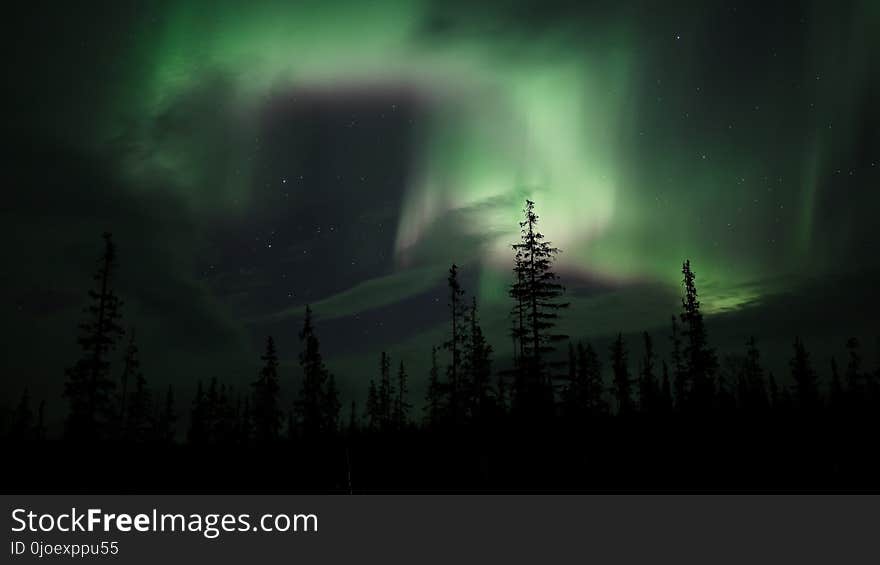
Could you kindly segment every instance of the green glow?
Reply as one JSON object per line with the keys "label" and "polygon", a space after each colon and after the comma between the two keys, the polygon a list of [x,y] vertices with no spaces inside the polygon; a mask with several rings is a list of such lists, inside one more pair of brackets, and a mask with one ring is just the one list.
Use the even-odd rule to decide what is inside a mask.
{"label": "green glow", "polygon": [[[257,133],[257,116],[264,102],[279,92],[313,86],[341,88],[363,85],[409,85],[430,101],[429,117],[419,126],[426,138],[404,201],[394,249],[404,278],[370,282],[341,296],[333,305],[348,304],[351,296],[364,298],[361,306],[334,307],[332,316],[383,302],[371,293],[416,293],[426,285],[401,285],[420,272],[406,270],[429,263],[473,261],[482,265],[481,298],[490,302],[502,301],[521,207],[526,196],[536,199],[547,237],[562,249],[560,269],[607,281],[658,281],[677,288],[680,262],[687,256],[694,262],[708,312],[735,309],[760,299],[773,285],[755,283],[799,268],[810,256],[817,185],[833,143],[826,123],[836,121],[845,132],[855,127],[838,104],[853,99],[861,84],[833,85],[810,80],[807,66],[804,91],[824,105],[821,115],[811,118],[812,142],[803,142],[797,134],[774,140],[775,124],[751,117],[721,116],[716,128],[687,135],[686,109],[697,112],[705,103],[695,89],[699,82],[675,81],[659,96],[650,91],[663,79],[651,65],[636,22],[603,22],[586,29],[563,27],[523,36],[496,30],[476,17],[446,36],[426,33],[431,3],[384,0],[377,2],[272,2],[256,6],[227,2],[183,3],[144,35],[151,44],[149,63],[140,73],[137,100],[122,100],[101,126],[106,138],[134,130],[134,142],[122,161],[123,170],[137,185],[171,187],[191,206],[221,214],[246,210],[254,175],[246,147]],[[862,76],[869,63],[867,27],[858,23],[860,14],[877,12],[869,2],[854,11],[851,44],[813,58],[862,53],[847,59],[852,77]],[[451,212],[470,213],[469,234],[481,247],[442,257],[442,224]],[[212,108],[186,106],[204,87],[220,91]],[[186,115],[192,126],[166,131],[156,125],[176,111]],[[692,66],[701,53],[682,45],[681,66]],[[773,93],[782,91],[770,75],[759,86]],[[787,109],[778,99],[762,110],[770,115]],[[774,214],[780,218],[772,233],[760,229]],[[783,171],[769,153],[786,156]],[[769,180],[784,179],[768,190]]]}

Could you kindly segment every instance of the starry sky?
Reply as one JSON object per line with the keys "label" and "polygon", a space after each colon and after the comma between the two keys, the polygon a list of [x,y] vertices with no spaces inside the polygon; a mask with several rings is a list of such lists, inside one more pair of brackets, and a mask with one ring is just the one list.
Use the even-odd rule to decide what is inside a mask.
{"label": "starry sky", "polygon": [[253,380],[264,335],[275,335],[290,391],[295,385],[298,330],[305,304],[312,304],[329,366],[349,395],[362,395],[381,349],[409,364],[418,396],[431,346],[444,340],[446,306],[445,275],[450,262],[460,264],[465,288],[479,303],[500,369],[509,355],[507,286],[522,202],[535,199],[547,238],[562,249],[557,265],[572,304],[562,330],[603,344],[619,330],[630,336],[647,329],[661,339],[678,305],[681,261],[692,259],[713,342],[722,349],[741,350],[747,335],[757,335],[770,365],[782,375],[793,335],[805,336],[821,372],[849,335],[859,336],[870,359],[880,333],[875,292],[880,275],[876,229],[880,174],[880,4],[872,1],[798,2],[511,1],[478,3],[453,0],[193,2],[30,3],[6,17],[8,83],[6,173],[2,221],[4,320],[3,397],[17,397],[24,382],[59,411],[63,368],[76,360],[75,332],[104,230],[113,231],[119,248],[119,286],[125,323],[136,327],[148,380],[192,390],[196,379],[215,377],[242,385]]}

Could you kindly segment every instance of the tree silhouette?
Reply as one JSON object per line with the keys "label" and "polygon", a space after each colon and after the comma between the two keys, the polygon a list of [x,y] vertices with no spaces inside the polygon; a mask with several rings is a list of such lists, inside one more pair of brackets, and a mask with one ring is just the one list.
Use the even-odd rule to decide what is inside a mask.
{"label": "tree silhouette", "polygon": [[640,365],[639,380],[638,382],[639,388],[640,410],[645,413],[652,413],[658,411],[659,407],[659,386],[655,372],[655,356],[653,346],[653,342],[648,332],[643,332],[644,353]]}
{"label": "tree silhouette", "polygon": [[474,296],[470,309],[467,312],[467,321],[469,326],[464,351],[464,373],[468,375],[467,380],[470,386],[467,405],[471,416],[478,421],[488,411],[490,400],[489,396],[491,373],[491,361],[492,347],[487,343],[479,322],[476,299]]}
{"label": "tree silhouette", "polygon": [[142,373],[138,370],[132,375],[135,379],[134,387],[129,400],[127,413],[124,423],[124,436],[128,441],[137,442],[142,442],[149,439],[155,424],[153,418],[153,401],[151,392]]}
{"label": "tree silhouette", "polygon": [[282,415],[279,404],[280,386],[280,380],[278,372],[279,363],[273,337],[267,336],[265,352],[261,357],[264,364],[256,381],[252,383],[254,404],[252,418],[253,423],[254,439],[259,442],[270,442],[279,439]]}
{"label": "tree silhouette", "polygon": [[140,364],[138,348],[135,342],[135,329],[132,327],[130,331],[129,340],[125,353],[123,363],[123,370],[120,378],[121,388],[120,398],[119,417],[120,424],[125,428],[126,416],[126,407],[128,391],[128,385],[131,380],[137,379],[140,374]]}
{"label": "tree silhouette", "polygon": [[391,378],[391,359],[389,355],[383,351],[380,357],[380,378],[378,392],[379,428],[384,431],[391,429],[394,420],[393,415],[395,392],[395,388]]}
{"label": "tree silhouette", "polygon": [[177,416],[172,385],[169,384],[166,393],[162,408],[156,423],[156,431],[155,436],[158,441],[168,443],[173,442],[176,432],[176,428]]}
{"label": "tree silhouette", "polygon": [[[338,419],[338,399],[334,404],[328,400],[328,392],[335,393],[335,383],[333,392],[328,389],[329,373],[324,364],[320,349],[320,345],[313,326],[311,308],[307,306],[302,330],[299,335],[304,348],[299,356],[299,360],[303,376],[302,385],[295,405],[300,429],[305,436],[312,437],[327,432],[332,432],[336,430]],[[331,404],[335,406],[335,410],[331,410]]]}
{"label": "tree silhouette", "polygon": [[794,353],[790,361],[790,366],[792,378],[795,385],[795,393],[799,407],[803,410],[813,411],[819,407],[818,384],[818,378],[812,367],[809,355],[801,339],[796,336],[793,346]]}
{"label": "tree silhouette", "polygon": [[691,268],[689,259],[683,263],[682,270],[685,295],[682,301],[682,312],[680,317],[684,327],[684,335],[686,339],[684,354],[690,388],[690,396],[689,400],[697,410],[707,410],[711,408],[712,400],[714,393],[714,374],[718,366],[717,358],[714,351],[709,347],[706,331],[695,284],[695,274]]}
{"label": "tree silhouette", "polygon": [[450,353],[450,363],[447,368],[448,404],[447,408],[450,421],[455,424],[462,424],[465,416],[467,387],[462,368],[462,353],[467,339],[465,322],[466,308],[464,301],[464,292],[458,280],[458,266],[454,264],[450,267],[447,280],[449,292],[449,300],[448,304],[450,319],[450,337],[443,345]]}
{"label": "tree silhouette", "polygon": [[397,379],[397,387],[393,410],[393,421],[394,427],[398,430],[403,430],[407,427],[411,405],[408,401],[408,392],[407,375],[403,361],[400,361]]}
{"label": "tree silhouette", "polygon": [[104,233],[104,251],[93,279],[97,284],[97,289],[88,291],[92,303],[84,310],[88,318],[78,326],[81,332],[78,342],[83,355],[73,366],[67,369],[64,393],[70,404],[70,410],[66,425],[66,434],[69,439],[80,440],[97,440],[105,437],[109,434],[108,425],[115,419],[116,411],[112,404],[111,396],[115,383],[109,376],[110,367],[108,356],[124,332],[123,328],[119,325],[121,302],[111,288],[116,266],[116,249],[110,233]]}
{"label": "tree silhouette", "polygon": [[517,408],[531,415],[545,415],[552,411],[553,401],[552,376],[546,359],[554,350],[557,342],[567,339],[565,335],[553,333],[560,311],[570,305],[560,301],[565,289],[552,269],[553,260],[560,250],[552,246],[537,229],[539,218],[535,211],[533,200],[527,200],[524,209],[524,220],[520,222],[520,241],[512,246],[515,253],[515,280],[508,292],[517,305],[514,310],[515,323],[521,317],[523,331],[519,338],[520,354],[517,361],[520,365],[516,401]]}
{"label": "tree silhouette", "polygon": [[569,417],[578,420],[587,417],[592,417],[607,414],[608,408],[603,398],[604,385],[601,372],[601,363],[597,354],[590,343],[584,344],[579,342],[576,348],[572,346],[569,351],[569,364],[575,363],[574,371],[570,366],[569,373],[570,383],[564,392],[563,397]]}
{"label": "tree silhouette", "polygon": [[583,376],[585,400],[585,406],[589,414],[593,416],[605,415],[610,411],[604,396],[606,388],[602,374],[602,365],[598,354],[591,344],[587,342],[586,347],[579,343],[578,352],[579,371]]}
{"label": "tree silhouette", "polygon": [[375,382],[372,378],[369,384],[367,401],[366,402],[366,414],[369,430],[375,432],[382,426],[383,416],[380,404],[379,395]]}
{"label": "tree silhouette", "polygon": [[426,424],[428,428],[433,428],[439,425],[443,407],[443,388],[440,382],[438,361],[437,358],[437,347],[432,345],[431,356],[431,366],[429,372],[429,377],[425,400],[426,401],[425,410]]}
{"label": "tree silhouette", "polygon": [[846,346],[848,354],[848,362],[846,372],[847,395],[857,403],[863,396],[863,385],[862,360],[859,349],[860,345],[858,339],[854,337],[847,338]]}
{"label": "tree silhouette", "polygon": [[740,407],[747,412],[754,413],[759,413],[764,411],[769,407],[763,373],[763,369],[760,359],[760,353],[754,336],[750,336],[746,343],[747,349],[743,364],[742,370],[737,383]]}
{"label": "tree silhouette", "polygon": [[208,411],[207,400],[203,388],[202,379],[198,380],[195,395],[191,405],[190,418],[190,424],[187,436],[189,443],[197,445],[207,443],[208,439]]}
{"label": "tree silhouette", "polygon": [[610,348],[610,354],[613,377],[613,389],[618,409],[618,414],[622,415],[626,415],[632,412],[633,408],[632,395],[632,381],[628,367],[628,354],[621,333],[620,332]]}

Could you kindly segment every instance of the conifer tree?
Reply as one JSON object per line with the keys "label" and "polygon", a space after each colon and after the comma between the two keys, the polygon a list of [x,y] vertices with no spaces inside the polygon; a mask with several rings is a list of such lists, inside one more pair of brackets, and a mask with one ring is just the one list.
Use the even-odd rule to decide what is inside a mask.
{"label": "conifer tree", "polygon": [[560,250],[552,246],[538,230],[539,217],[535,211],[533,200],[526,200],[523,220],[520,224],[520,241],[512,246],[515,253],[515,281],[510,288],[509,294],[516,304],[514,311],[515,324],[522,318],[522,331],[519,337],[520,350],[518,376],[517,405],[529,414],[549,413],[553,405],[553,393],[549,357],[558,342],[568,337],[554,332],[560,311],[570,305],[560,300],[565,291],[552,269],[553,261]]}
{"label": "conifer tree", "polygon": [[588,415],[593,416],[604,415],[608,413],[608,407],[604,398],[605,386],[602,376],[602,369],[599,356],[590,343],[584,344],[578,343],[578,377],[582,384],[582,393],[585,397],[580,402]]}
{"label": "conifer tree", "polygon": [[655,359],[653,347],[653,342],[648,332],[643,332],[644,354],[640,364],[639,386],[640,402],[640,410],[645,413],[655,412],[658,407],[659,388],[654,370],[655,364]]}
{"label": "conifer tree", "polygon": [[578,370],[577,357],[575,347],[573,343],[569,341],[568,350],[568,371],[567,382],[562,394],[562,398],[564,413],[569,419],[576,419],[586,414],[581,403],[583,396],[581,375]]}
{"label": "conifer tree", "polygon": [[339,392],[336,385],[335,377],[332,373],[328,373],[327,384],[325,393],[323,397],[323,411],[325,427],[324,431],[331,433],[336,433],[339,429],[339,423],[341,404],[339,396]]}
{"label": "conifer tree", "polygon": [[714,394],[714,374],[718,367],[718,363],[715,353],[709,346],[704,321],[700,308],[695,281],[695,273],[692,271],[689,260],[683,263],[682,270],[685,295],[682,301],[682,312],[680,317],[684,327],[684,335],[686,339],[684,357],[691,389],[689,399],[698,410],[705,410],[711,408],[712,401]]}
{"label": "conifer tree", "polygon": [[138,370],[132,375],[135,379],[134,387],[129,400],[127,414],[124,424],[124,438],[129,441],[136,442],[142,442],[150,438],[150,433],[154,427],[153,414],[153,401],[151,392],[142,373]]}
{"label": "conifer tree", "polygon": [[768,408],[767,392],[764,381],[763,370],[760,360],[760,353],[754,336],[750,336],[747,342],[746,356],[743,365],[742,382],[739,386],[742,406],[746,410],[752,412],[761,412]]}
{"label": "conifer tree", "polygon": [[437,347],[432,345],[431,358],[431,365],[429,375],[428,385],[425,398],[426,403],[425,410],[426,423],[429,428],[436,427],[440,422],[443,405],[443,392],[439,377],[439,369],[437,357]]}
{"label": "conifer tree", "polygon": [[408,394],[407,375],[403,361],[400,361],[397,379],[396,397],[394,401],[393,418],[394,427],[398,430],[404,430],[407,426],[411,406],[408,400]]}
{"label": "conifer tree", "polygon": [[795,385],[795,393],[800,408],[804,410],[813,410],[817,409],[819,405],[818,386],[818,378],[812,367],[808,353],[801,339],[796,336],[793,346],[794,351],[793,356],[790,361],[790,367],[793,381]]}
{"label": "conifer tree", "polygon": [[64,394],[71,406],[65,431],[68,438],[78,440],[97,440],[108,436],[108,426],[115,418],[116,414],[111,397],[115,384],[110,377],[109,355],[124,332],[123,328],[119,325],[121,302],[112,289],[112,284],[116,268],[116,249],[110,233],[104,233],[104,251],[99,261],[99,266],[93,278],[98,288],[88,291],[91,303],[85,310],[88,318],[78,326],[81,332],[78,340],[83,356],[71,367],[67,369]]}
{"label": "conifer tree", "polygon": [[383,351],[380,357],[380,378],[378,392],[379,426],[381,430],[385,431],[391,428],[394,420],[393,416],[395,392],[395,388],[391,378],[391,359],[389,355]]}
{"label": "conifer tree", "polygon": [[190,419],[190,425],[187,437],[190,444],[198,445],[207,443],[208,439],[208,413],[207,399],[203,389],[203,384],[200,378],[197,383],[197,389],[191,406]]}
{"label": "conifer tree", "polygon": [[632,410],[632,380],[629,372],[627,359],[628,355],[621,333],[620,332],[610,348],[611,356],[611,361],[613,376],[613,388],[618,408],[618,414],[623,415],[629,414]]}
{"label": "conifer tree", "polygon": [[854,337],[847,338],[846,346],[849,357],[846,372],[846,377],[847,393],[853,400],[857,402],[861,400],[863,396],[863,390],[862,359],[859,350],[859,343],[858,339]]}
{"label": "conifer tree", "polygon": [[338,420],[338,407],[334,413],[329,412],[328,389],[329,373],[324,364],[318,339],[313,326],[311,308],[307,306],[302,330],[300,334],[303,349],[299,356],[299,360],[303,376],[302,385],[295,405],[298,418],[298,423],[303,434],[308,437],[313,437],[324,432],[335,431]]}
{"label": "conifer tree", "polygon": [[135,330],[133,326],[130,331],[129,340],[125,353],[123,363],[123,370],[120,378],[121,390],[120,396],[119,419],[120,424],[125,428],[126,424],[126,407],[129,382],[137,379],[140,374],[140,364],[138,352],[138,348],[135,342]]}
{"label": "conifer tree", "polygon": [[253,423],[254,439],[259,442],[270,442],[279,439],[282,415],[279,402],[280,388],[280,380],[278,372],[279,362],[273,338],[269,336],[266,341],[265,353],[260,357],[264,364],[256,381],[252,383],[254,404],[252,417]]}
{"label": "conifer tree", "polygon": [[479,323],[476,298],[474,297],[470,308],[467,313],[467,320],[469,324],[465,349],[465,361],[464,366],[470,388],[468,402],[470,413],[475,419],[480,419],[488,407],[491,372],[491,358],[492,348],[486,340]]}
{"label": "conifer tree", "polygon": [[466,406],[466,397],[468,390],[465,379],[462,356],[466,341],[466,305],[464,301],[464,292],[458,280],[458,266],[454,264],[450,268],[447,280],[449,292],[450,335],[448,340],[442,345],[450,352],[450,363],[447,368],[448,406],[449,417],[453,423],[461,423],[464,417]]}
{"label": "conifer tree", "polygon": [[368,429],[371,431],[376,431],[380,429],[382,421],[382,412],[380,404],[379,395],[375,382],[372,378],[369,384],[367,401],[366,402],[366,414],[368,425]]}

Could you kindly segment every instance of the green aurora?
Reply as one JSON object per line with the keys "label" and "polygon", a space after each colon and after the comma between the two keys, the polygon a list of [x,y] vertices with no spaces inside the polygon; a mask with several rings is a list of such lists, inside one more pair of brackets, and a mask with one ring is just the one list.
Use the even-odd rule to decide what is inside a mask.
{"label": "green aurora", "polygon": [[[479,246],[459,262],[479,262],[485,275],[479,291],[483,300],[500,300],[515,230],[524,197],[537,200],[553,243],[562,248],[561,269],[586,277],[614,281],[661,281],[674,288],[680,276],[674,267],[687,255],[699,266],[708,311],[731,310],[754,301],[773,289],[768,281],[806,268],[823,269],[828,260],[814,234],[817,187],[850,150],[857,126],[856,108],[870,74],[872,38],[868,24],[878,11],[870,1],[856,5],[838,30],[831,29],[821,2],[804,25],[812,49],[794,70],[789,67],[791,46],[780,45],[752,75],[737,77],[745,104],[725,108],[711,98],[712,78],[692,78],[701,66],[700,40],[669,27],[660,42],[645,33],[643,21],[612,14],[603,20],[570,21],[531,33],[491,13],[460,16],[444,31],[432,31],[430,21],[446,16],[428,2],[312,2],[182,4],[143,31],[136,96],[120,100],[100,129],[106,140],[122,134],[134,140],[119,165],[135,186],[146,179],[173,187],[190,207],[219,214],[246,213],[253,181],[246,140],[258,135],[257,117],[265,104],[280,92],[313,89],[337,90],[404,85],[429,104],[413,175],[406,191],[394,249],[401,274],[424,261],[441,262],[442,237],[435,228],[450,212],[465,211]],[[166,115],[213,77],[222,77],[222,105],[200,113],[215,125],[156,134],[156,117]],[[845,60],[845,73],[823,80],[818,70],[837,60]],[[709,34],[697,10],[679,28]],[[797,104],[791,105],[792,81],[797,81]]]}
{"label": "green aurora", "polygon": [[[166,2],[119,16],[93,65],[71,65],[60,52],[43,55],[37,83],[54,98],[28,112],[48,137],[74,138],[76,147],[101,161],[118,184],[119,196],[159,210],[153,253],[169,255],[176,289],[197,297],[199,323],[214,324],[248,360],[255,350],[248,334],[299,323],[305,300],[247,306],[247,296],[270,284],[246,268],[209,277],[215,227],[245,221],[256,207],[268,173],[259,152],[279,99],[291,107],[306,99],[374,97],[388,115],[414,107],[405,179],[388,249],[363,247],[368,255],[393,257],[391,265],[308,297],[322,324],[342,323],[441,289],[450,263],[463,265],[500,360],[505,356],[511,252],[524,199],[535,199],[547,238],[563,250],[557,264],[573,303],[562,328],[577,338],[663,327],[678,307],[681,261],[689,257],[695,266],[705,310],[722,317],[751,312],[793,289],[813,287],[826,276],[878,268],[869,218],[877,217],[879,160],[876,117],[879,4],[868,0],[849,3],[627,3],[506,2],[495,6],[453,1],[307,1],[289,2]],[[441,342],[444,324],[433,319],[381,346],[422,363],[431,344]],[[291,194],[291,207],[316,197],[343,208],[347,196],[305,178]],[[348,352],[345,344],[337,347],[333,368],[352,381],[357,367],[373,364],[374,352]],[[98,240],[79,220],[62,225],[81,247]],[[145,315],[163,301],[134,296],[129,311]],[[295,343],[281,344],[287,359],[295,359]],[[141,322],[147,329],[164,327],[158,319]],[[291,162],[307,158],[286,147]],[[386,166],[378,148],[372,166]],[[217,362],[230,370],[251,365]],[[55,81],[76,85],[55,92]],[[155,360],[157,372],[171,363]],[[185,353],[197,365],[199,352]],[[91,247],[75,258],[91,257]]]}

